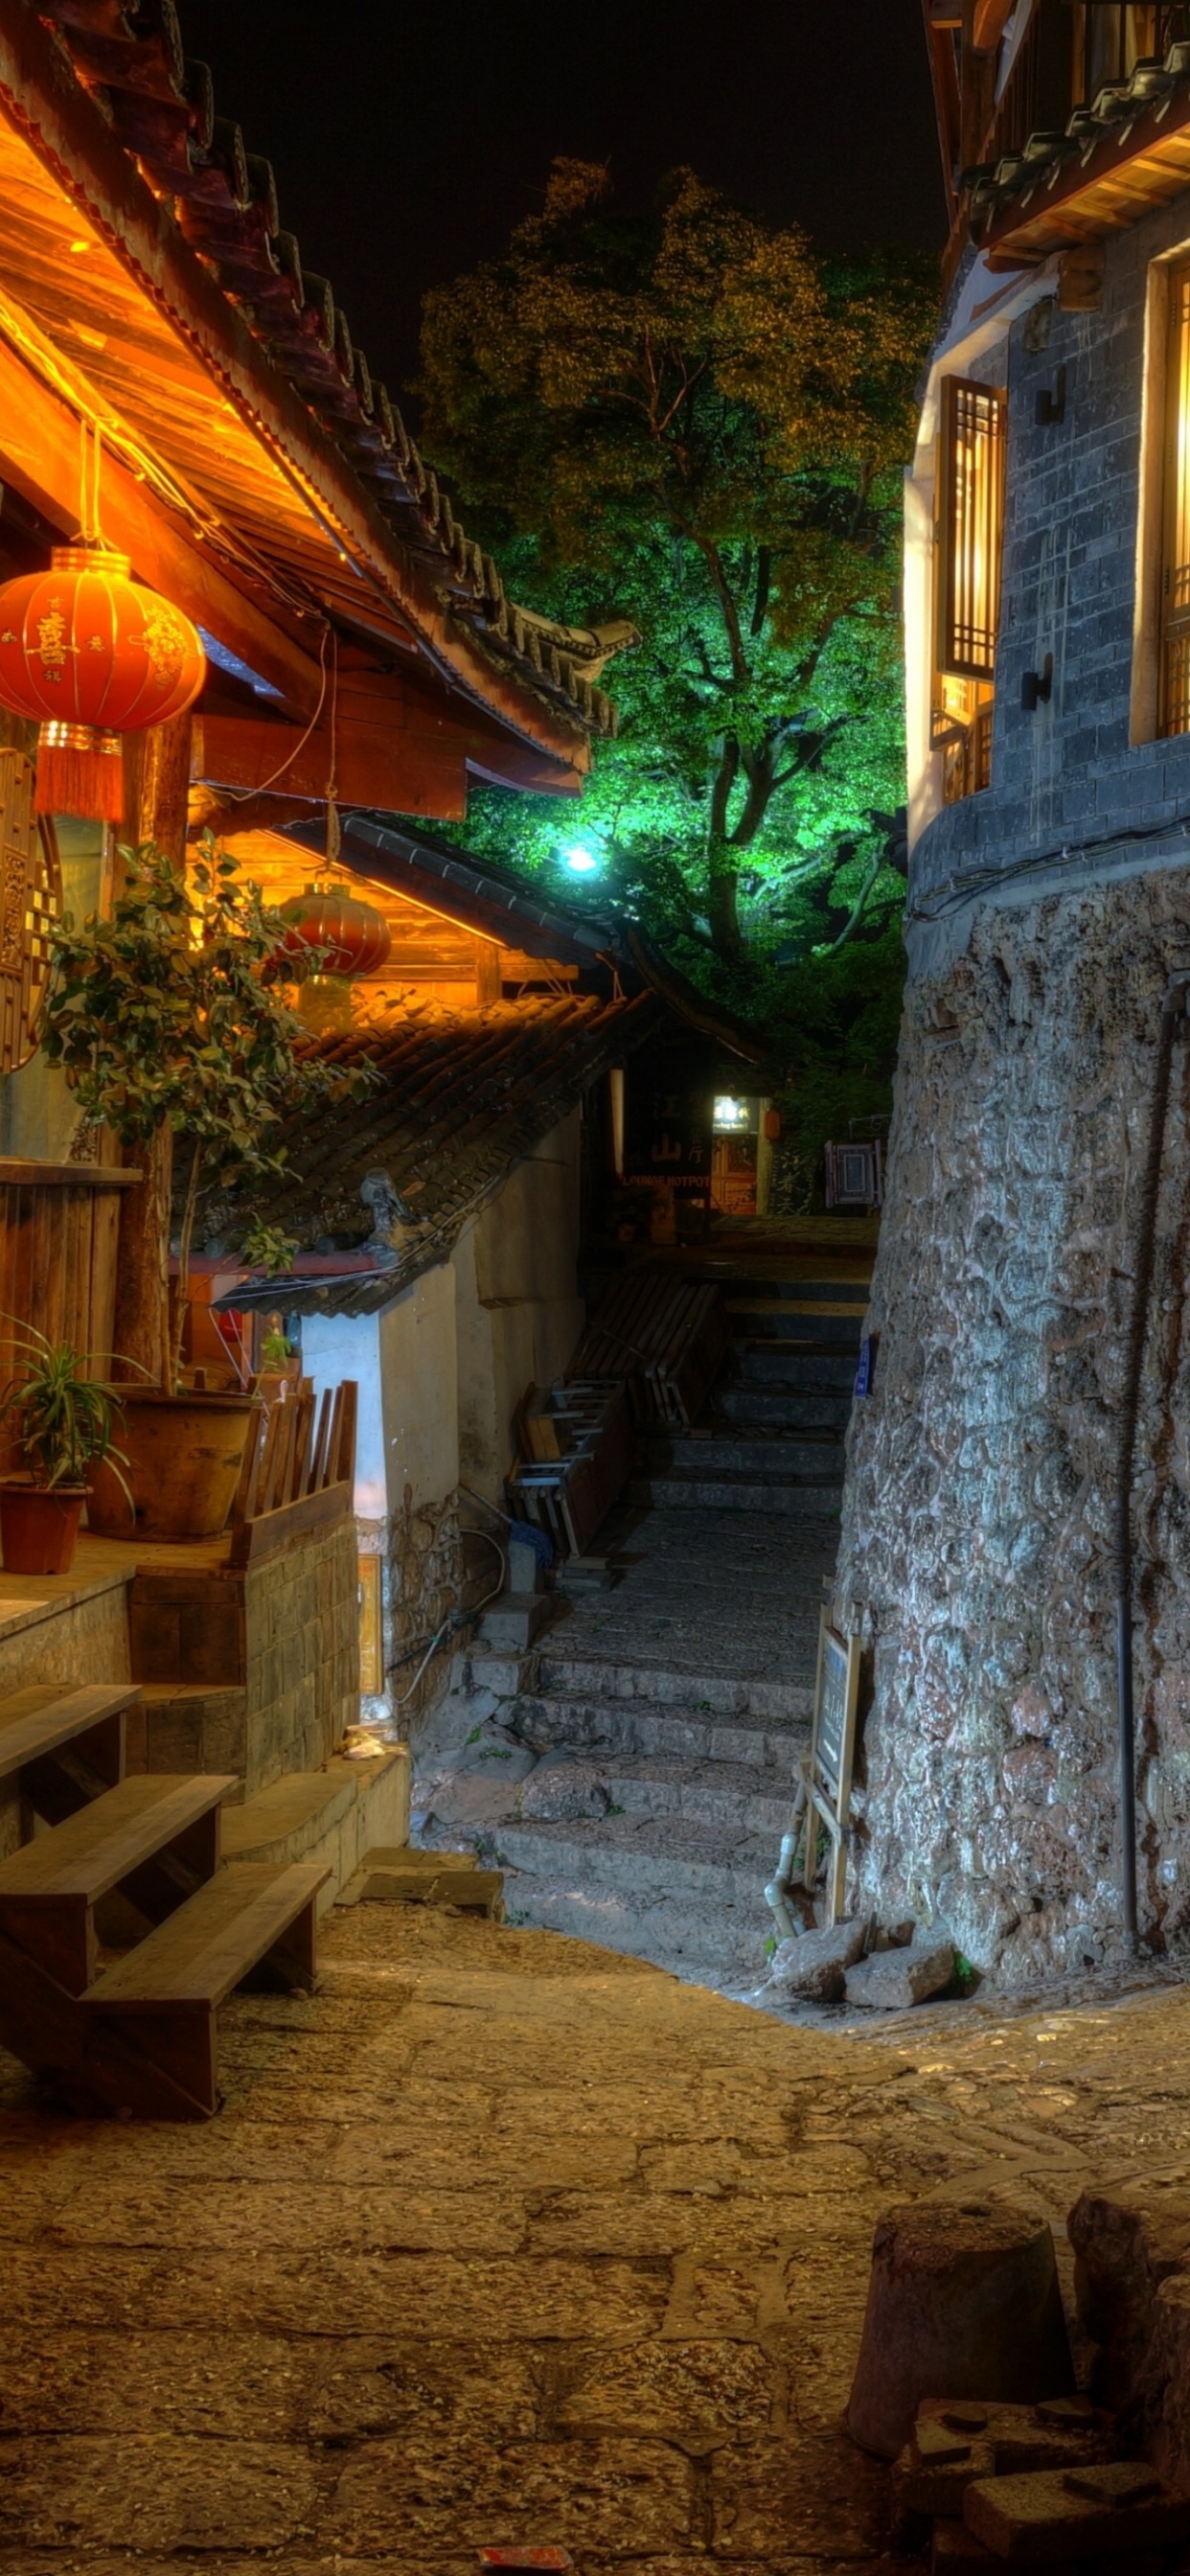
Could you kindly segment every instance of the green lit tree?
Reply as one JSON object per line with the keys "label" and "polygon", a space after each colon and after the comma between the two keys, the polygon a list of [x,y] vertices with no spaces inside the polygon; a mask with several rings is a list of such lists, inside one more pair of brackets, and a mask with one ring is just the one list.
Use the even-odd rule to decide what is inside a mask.
{"label": "green lit tree", "polygon": [[[837,1051],[847,1028],[885,1052],[900,960],[894,925],[904,888],[895,859],[903,757],[897,607],[901,466],[912,441],[912,388],[932,319],[922,275],[886,260],[845,266],[818,261],[799,231],[765,226],[683,171],[647,219],[610,209],[603,170],[559,161],[541,215],[517,227],[505,255],[426,299],[420,385],[427,445],[454,476],[525,598],[550,615],[572,614],[576,590],[593,621],[627,614],[641,642],[613,668],[620,736],[600,751],[579,815],[491,790],[474,801],[466,838],[536,870],[564,867],[568,844],[579,843],[600,863],[601,883],[688,975],[751,1018],[800,1029],[802,1047]],[[862,943],[881,952],[875,997],[871,969],[839,971],[842,954]]]}

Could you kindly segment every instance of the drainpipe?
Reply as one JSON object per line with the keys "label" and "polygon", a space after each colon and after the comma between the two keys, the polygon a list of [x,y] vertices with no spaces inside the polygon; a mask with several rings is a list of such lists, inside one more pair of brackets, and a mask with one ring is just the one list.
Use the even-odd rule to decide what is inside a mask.
{"label": "drainpipe", "polygon": [[1174,1039],[1185,1032],[1190,973],[1171,974],[1162,1004],[1127,1347],[1120,1429],[1115,1511],[1117,1677],[1122,1855],[1122,1902],[1126,1943],[1134,1953],[1138,1946],[1135,1772],[1135,1730],[1132,1596],[1134,1562],[1131,1519],[1132,1492],[1140,1392],[1153,1275],[1157,1211]]}

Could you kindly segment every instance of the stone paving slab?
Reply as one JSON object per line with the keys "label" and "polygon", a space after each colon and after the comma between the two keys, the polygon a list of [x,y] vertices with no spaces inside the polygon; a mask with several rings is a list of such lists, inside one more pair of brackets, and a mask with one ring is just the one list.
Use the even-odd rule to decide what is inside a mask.
{"label": "stone paving slab", "polygon": [[1069,2290],[1064,2216],[1080,2194],[1159,2173],[1190,2190],[1190,1994],[1169,1976],[1022,2005],[929,2005],[852,2036],[839,2015],[792,2027],[580,1941],[381,1907],[335,1913],[323,1930],[324,1982],[316,1999],[240,1998],[230,2006],[224,2112],[200,2130],[57,2118],[10,2060],[0,2062],[0,2277],[0,2576],[260,2576],[473,2576],[479,2544],[560,2542],[586,2576],[913,2576],[887,2545],[888,2475],[848,2444],[841,2419],[861,2328],[873,2221],[890,2200],[1004,2189],[1052,2217]]}

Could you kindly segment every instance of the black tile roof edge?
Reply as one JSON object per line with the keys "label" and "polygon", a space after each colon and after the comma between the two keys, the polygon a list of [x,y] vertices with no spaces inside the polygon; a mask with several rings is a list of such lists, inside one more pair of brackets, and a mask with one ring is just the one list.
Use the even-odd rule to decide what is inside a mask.
{"label": "black tile roof edge", "polygon": [[1027,196],[1051,181],[1066,162],[1078,156],[1085,162],[1105,137],[1116,133],[1121,141],[1140,115],[1169,102],[1180,89],[1190,88],[1190,42],[1177,41],[1163,58],[1142,58],[1127,80],[1103,85],[1093,101],[1076,106],[1064,131],[1033,133],[1019,150],[1004,156],[995,164],[980,165],[963,173],[963,186],[970,191],[972,223],[988,219],[1012,199]]}
{"label": "black tile roof edge", "polygon": [[[628,954],[614,920],[578,911],[572,913],[541,901],[526,885],[495,864],[416,831],[402,830],[379,816],[349,812],[341,817],[341,860],[417,899],[432,900],[484,934],[531,954],[590,966],[605,956],[624,965]],[[286,826],[283,836],[320,858],[325,841],[325,823],[315,820]]]}
{"label": "black tile roof edge", "polygon": [[[290,1273],[230,1289],[215,1303],[223,1309],[359,1316],[378,1312],[428,1271],[449,1259],[463,1228],[607,1067],[644,1043],[660,1023],[662,1012],[653,995],[601,1005],[593,997],[544,1004],[529,1013],[517,1006],[499,1005],[471,1014],[427,1013],[421,1030],[425,1037],[479,1039],[499,1034],[499,1021],[506,1018],[511,1037],[522,1027],[526,1039],[547,1046],[551,1035],[562,1042],[556,1078],[537,1084],[531,1099],[491,1118],[480,1155],[469,1146],[472,1171],[462,1168],[458,1193],[400,1252],[395,1265],[382,1270],[313,1277]],[[304,1178],[295,1169],[281,1189],[291,1211],[301,1202]],[[369,1031],[351,1032],[347,1051],[361,1055],[368,1051]],[[446,1140],[436,1153],[439,1180],[451,1148]],[[343,1042],[327,1040],[321,1052],[343,1052]],[[403,1178],[399,1165],[391,1176],[399,1190]],[[318,1182],[307,1184],[313,1197]]]}
{"label": "black tile roof edge", "polygon": [[177,228],[242,314],[266,355],[282,370],[409,554],[427,570],[475,649],[496,668],[509,669],[545,703],[591,733],[615,734],[613,703],[595,683],[608,657],[636,639],[628,620],[588,629],[557,624],[510,601],[494,560],[470,539],[381,382],[375,381],[326,280],[304,269],[295,237],[282,227],[272,164],[247,150],[239,125],[216,114],[209,68],[185,57],[175,0],[145,0],[136,8],[115,0],[38,0],[38,14],[50,24],[80,86],[93,99],[122,148],[141,166],[156,194],[172,201]]}

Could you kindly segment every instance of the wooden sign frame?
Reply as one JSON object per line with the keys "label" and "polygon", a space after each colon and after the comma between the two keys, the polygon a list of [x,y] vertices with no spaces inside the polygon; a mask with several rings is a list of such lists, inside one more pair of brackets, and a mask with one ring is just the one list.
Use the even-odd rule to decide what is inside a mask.
{"label": "wooden sign frame", "polygon": [[806,1782],[808,1804],[803,1885],[812,1890],[817,1878],[818,1838],[812,1826],[815,1815],[827,1829],[831,1847],[828,1855],[826,1929],[839,1919],[845,1898],[845,1870],[861,1664],[861,1640],[846,1635],[834,1626],[827,1606],[821,1611],[810,1758]]}

